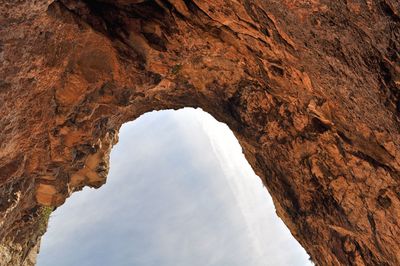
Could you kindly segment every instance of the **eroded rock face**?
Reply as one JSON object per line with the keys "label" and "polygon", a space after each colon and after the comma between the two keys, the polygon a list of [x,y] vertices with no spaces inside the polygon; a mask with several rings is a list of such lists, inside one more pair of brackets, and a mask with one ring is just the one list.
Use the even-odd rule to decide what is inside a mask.
{"label": "eroded rock face", "polygon": [[108,170],[108,156],[121,124],[152,110],[200,107],[230,127],[240,142],[246,157],[273,197],[278,214],[318,265],[400,265],[400,80],[400,3],[394,0],[376,1],[361,0],[333,1],[216,0],[212,1],[188,0],[121,1],[69,0],[3,1],[0,6],[0,184],[0,258],[3,265],[31,265],[50,209],[62,204],[69,195],[85,186],[98,187],[105,183]]}

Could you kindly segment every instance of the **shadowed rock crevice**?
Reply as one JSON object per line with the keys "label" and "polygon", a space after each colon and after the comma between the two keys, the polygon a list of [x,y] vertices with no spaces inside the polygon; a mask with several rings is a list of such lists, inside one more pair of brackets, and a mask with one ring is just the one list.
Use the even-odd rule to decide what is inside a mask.
{"label": "shadowed rock crevice", "polygon": [[0,49],[0,124],[3,130],[0,136],[0,248],[5,264],[29,265],[42,233],[37,226],[41,216],[40,206],[59,206],[74,192],[86,186],[99,187],[106,182],[109,152],[118,139],[118,131],[122,123],[133,120],[142,114],[154,110],[200,107],[230,127],[242,146],[246,158],[267,187],[274,201],[278,214],[318,265],[400,265],[399,234],[400,183],[399,48],[399,4],[392,0],[375,2],[353,0],[344,2],[330,1],[197,1],[170,0],[140,1],[47,1],[3,3],[1,8]]}

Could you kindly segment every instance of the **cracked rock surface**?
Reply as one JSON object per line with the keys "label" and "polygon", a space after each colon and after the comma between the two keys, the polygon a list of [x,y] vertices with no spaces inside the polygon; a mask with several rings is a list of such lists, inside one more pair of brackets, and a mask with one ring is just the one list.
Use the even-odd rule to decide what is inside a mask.
{"label": "cracked rock surface", "polygon": [[228,125],[238,139],[247,159],[270,192],[280,217],[317,265],[400,265],[400,3],[395,0],[355,0],[339,1],[317,0],[216,0],[212,1],[190,0],[36,0],[0,1],[0,265],[33,265],[42,235],[45,231],[49,211],[60,205],[74,192],[86,186],[99,187],[107,181],[109,151],[118,140],[118,131],[122,123],[133,120],[148,111],[188,107],[199,107]]}

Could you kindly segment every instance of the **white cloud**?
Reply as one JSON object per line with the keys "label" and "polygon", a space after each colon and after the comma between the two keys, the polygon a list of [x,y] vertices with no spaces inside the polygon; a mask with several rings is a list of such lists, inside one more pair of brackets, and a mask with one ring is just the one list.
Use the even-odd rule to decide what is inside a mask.
{"label": "white cloud", "polygon": [[[205,132],[208,136],[215,155],[216,155],[228,181],[228,183],[236,199],[236,203],[243,216],[253,245],[259,256],[269,261],[270,265],[294,265],[289,263],[293,259],[297,259],[306,261],[302,263],[312,265],[307,260],[308,256],[299,244],[295,241],[286,227],[280,219],[276,216],[274,206],[271,198],[259,177],[256,175],[242,153],[242,148],[234,135],[226,125],[215,120],[208,113],[191,110],[187,110],[200,121]],[[282,254],[286,253],[282,246],[289,246],[293,252],[289,252],[289,256]],[[278,245],[280,244],[289,244],[287,245]]]}

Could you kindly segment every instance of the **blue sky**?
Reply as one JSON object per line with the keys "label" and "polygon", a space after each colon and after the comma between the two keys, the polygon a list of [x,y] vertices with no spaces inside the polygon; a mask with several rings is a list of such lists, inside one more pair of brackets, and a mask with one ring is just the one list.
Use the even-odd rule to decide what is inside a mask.
{"label": "blue sky", "polygon": [[276,215],[270,196],[241,153],[241,148],[233,134],[227,127],[199,109],[186,108],[178,111],[165,111],[149,113],[132,122],[123,125],[120,132],[120,140],[111,152],[111,167],[107,183],[98,190],[88,188],[76,193],[52,214],[47,232],[42,240],[37,266],[90,266],[113,265],[162,266],[284,266],[311,265],[305,252]]}

